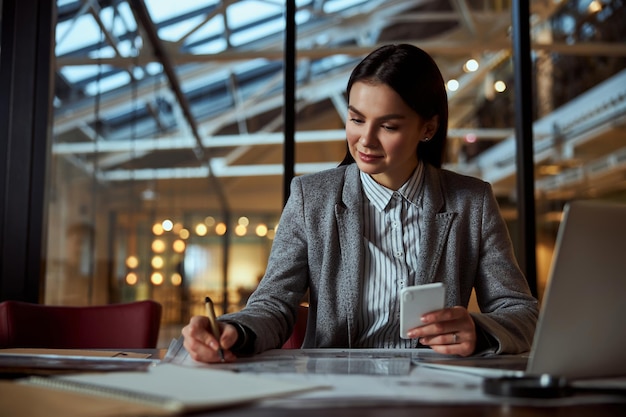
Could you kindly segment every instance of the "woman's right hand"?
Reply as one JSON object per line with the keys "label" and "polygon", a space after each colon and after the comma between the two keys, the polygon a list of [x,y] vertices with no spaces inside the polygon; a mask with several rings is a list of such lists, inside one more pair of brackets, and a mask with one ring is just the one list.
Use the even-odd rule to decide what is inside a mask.
{"label": "woman's right hand", "polygon": [[218,322],[221,334],[219,342],[209,330],[210,326],[208,317],[204,316],[193,316],[190,321],[182,330],[182,334],[184,338],[184,346],[192,359],[201,362],[211,363],[222,362],[219,353],[220,345],[223,350],[224,360],[230,362],[236,360],[236,356],[229,350],[237,341],[238,335],[236,328],[232,325]]}

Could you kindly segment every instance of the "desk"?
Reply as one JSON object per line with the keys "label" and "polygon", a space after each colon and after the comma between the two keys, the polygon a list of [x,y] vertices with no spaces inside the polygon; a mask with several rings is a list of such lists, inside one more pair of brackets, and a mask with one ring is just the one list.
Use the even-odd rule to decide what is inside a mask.
{"label": "desk", "polygon": [[276,417],[293,416],[354,417],[453,416],[471,417],[475,416],[514,417],[539,416],[568,416],[578,417],[626,416],[626,397],[575,397],[551,400],[489,398],[484,395],[480,387],[481,378],[474,375],[462,374],[416,366],[412,350],[350,350],[317,349],[313,350],[278,350],[248,358],[244,358],[233,364],[200,364],[193,362],[182,349],[170,356],[166,355],[162,359],[176,365],[236,371],[240,374],[253,373],[269,380],[307,381],[326,386],[326,390],[314,390],[282,398],[267,399],[253,404],[197,413],[193,416],[230,417]]}
{"label": "desk", "polygon": [[[481,377],[453,372],[430,369],[417,369],[412,358],[416,350],[423,353],[424,349],[396,351],[401,355],[408,353],[407,362],[403,362],[402,356],[395,357],[392,351],[384,350],[310,349],[306,350],[275,350],[249,359],[243,358],[235,365],[216,365],[220,367],[231,368],[240,372],[251,372],[274,377],[281,377],[325,382],[330,381],[339,392],[338,396],[323,391],[309,393],[289,398],[266,401],[252,406],[241,407],[198,415],[225,417],[282,417],[286,416],[311,417],[356,417],[451,416],[471,417],[476,416],[572,416],[577,417],[626,416],[626,397],[576,397],[546,400],[493,397],[486,399],[480,388]],[[383,392],[375,398],[375,392],[399,381],[403,383],[397,391],[397,397]],[[356,385],[368,385],[372,394],[364,387],[365,396],[354,398],[354,392],[349,385],[352,381]],[[188,364],[193,363],[182,350],[174,361]],[[388,381],[378,388],[372,382],[378,379]],[[415,383],[410,391],[406,389],[407,381],[420,382]],[[216,366],[196,364],[194,366]],[[348,397],[342,399],[341,392]],[[451,394],[447,398],[446,389]]]}
{"label": "desk", "polygon": [[578,417],[626,416],[626,406],[622,404],[598,404],[585,406],[567,407],[551,407],[547,408],[535,407],[484,406],[406,405],[395,405],[370,407],[357,405],[349,407],[335,408],[295,409],[248,407],[194,415],[194,417],[206,416],[215,417],[290,417],[294,416],[305,417],[442,417]]}

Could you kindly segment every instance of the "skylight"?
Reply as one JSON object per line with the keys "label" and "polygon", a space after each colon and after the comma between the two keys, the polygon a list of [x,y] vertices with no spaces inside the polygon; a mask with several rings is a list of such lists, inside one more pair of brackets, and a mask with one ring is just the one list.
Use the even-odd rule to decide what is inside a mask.
{"label": "skylight", "polygon": [[241,27],[258,21],[274,15],[281,15],[283,11],[283,7],[278,5],[274,5],[259,1],[240,1],[229,6],[227,10],[227,19],[230,27],[236,29]]}
{"label": "skylight", "polygon": [[157,24],[165,20],[191,12],[203,8],[216,5],[219,1],[215,0],[174,0],[145,0],[146,7],[152,19]]}
{"label": "skylight", "polygon": [[59,22],[56,27],[56,55],[61,56],[99,42],[102,40],[103,36],[92,15],[90,14],[85,14],[75,19]]}

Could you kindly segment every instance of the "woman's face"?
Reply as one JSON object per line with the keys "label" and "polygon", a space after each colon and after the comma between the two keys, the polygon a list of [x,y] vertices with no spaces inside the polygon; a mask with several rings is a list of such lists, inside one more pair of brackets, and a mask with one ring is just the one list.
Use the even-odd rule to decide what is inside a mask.
{"label": "woman's face", "polygon": [[380,184],[390,189],[397,190],[409,177],[417,165],[417,147],[420,141],[427,137],[431,139],[437,128],[436,117],[429,121],[425,121],[403,101],[401,97],[391,88],[385,84],[379,83],[355,82],[352,87],[349,95],[348,116],[346,124],[346,133],[349,150],[361,171],[368,174]]}

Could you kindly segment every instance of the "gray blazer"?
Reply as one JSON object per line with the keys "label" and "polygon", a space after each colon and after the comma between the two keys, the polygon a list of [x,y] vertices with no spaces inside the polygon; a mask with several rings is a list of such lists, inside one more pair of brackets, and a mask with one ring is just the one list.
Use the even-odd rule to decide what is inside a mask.
{"label": "gray blazer", "polygon": [[[254,352],[281,347],[291,334],[298,305],[309,290],[310,307],[303,348],[350,348],[357,338],[357,320],[361,299],[361,272],[363,255],[361,206],[363,197],[358,167],[352,164],[321,172],[294,178],[291,185],[291,194],[283,212],[270,254],[266,274],[242,311],[222,316],[221,320],[234,321],[248,327],[256,334]],[[446,284],[446,306],[467,306],[474,287],[481,312],[473,315],[478,331],[491,335],[496,353],[515,353],[529,351],[538,315],[538,302],[531,295],[526,281],[515,260],[509,235],[489,184],[480,180],[426,165],[422,212],[423,230],[419,256],[419,269],[415,285],[440,281]]]}

